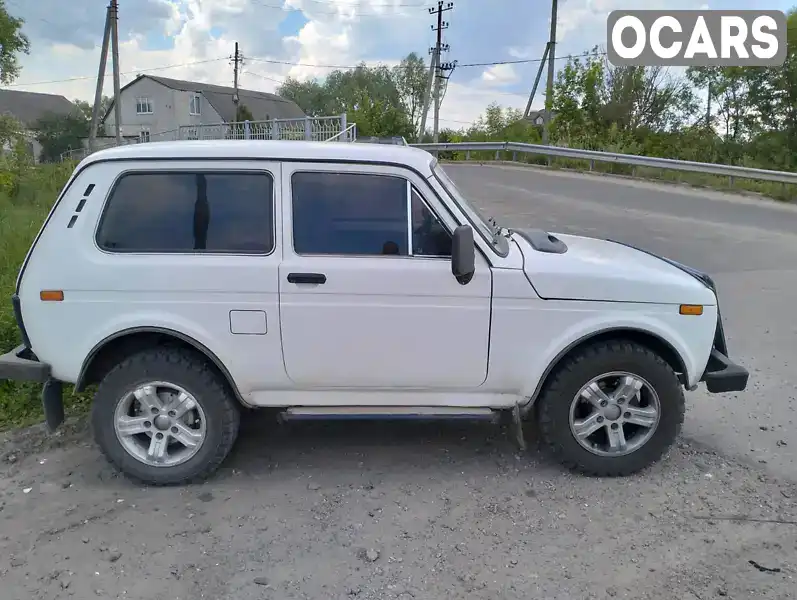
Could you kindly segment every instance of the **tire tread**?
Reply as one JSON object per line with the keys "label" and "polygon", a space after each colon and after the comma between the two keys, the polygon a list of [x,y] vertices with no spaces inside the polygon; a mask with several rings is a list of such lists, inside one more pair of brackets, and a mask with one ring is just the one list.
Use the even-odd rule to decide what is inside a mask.
{"label": "tire tread", "polygon": [[220,439],[213,452],[201,466],[178,480],[174,476],[158,477],[149,477],[130,472],[102,443],[98,443],[102,453],[108,462],[132,480],[152,486],[161,486],[196,483],[206,479],[218,469],[234,445],[238,435],[240,424],[240,416],[238,404],[228,386],[211,367],[207,360],[191,352],[177,348],[146,349],[128,357],[113,367],[99,384],[95,398],[92,423],[97,439],[97,427],[108,425],[97,423],[97,402],[103,402],[107,398],[113,400],[112,389],[126,371],[149,372],[154,366],[160,368],[167,365],[192,374],[201,388],[204,396],[218,400],[222,413]]}
{"label": "tire tread", "polygon": [[[680,433],[685,417],[685,398],[683,390],[672,367],[660,356],[647,347],[631,341],[618,339],[600,342],[584,347],[562,361],[551,375],[538,401],[538,420],[542,437],[551,452],[566,468],[590,476],[607,477],[626,476],[637,472],[664,457],[669,451],[671,444]],[[675,388],[675,393],[670,395],[673,402],[665,404],[661,391],[657,390],[662,404],[661,411],[675,411],[673,429],[663,441],[668,443],[654,444],[655,436],[636,452],[616,459],[582,461],[575,459],[563,443],[562,436],[556,425],[556,420],[552,412],[558,403],[571,401],[564,397],[567,380],[577,379],[580,372],[592,362],[601,360],[608,355],[634,357],[639,360],[647,361],[670,376]],[[646,455],[641,461],[638,455]]]}

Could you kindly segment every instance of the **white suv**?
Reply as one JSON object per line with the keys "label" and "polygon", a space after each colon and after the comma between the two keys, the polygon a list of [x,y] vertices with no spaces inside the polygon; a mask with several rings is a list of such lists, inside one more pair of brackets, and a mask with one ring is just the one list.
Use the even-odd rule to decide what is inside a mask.
{"label": "white suv", "polygon": [[34,242],[21,269],[13,302],[23,345],[0,358],[0,378],[42,381],[45,416],[52,429],[63,420],[62,382],[74,383],[77,391],[98,383],[91,419],[97,443],[111,462],[128,475],[152,484],[180,483],[208,476],[221,464],[239,433],[239,407],[278,407],[285,418],[463,417],[493,419],[507,414],[522,444],[522,420],[538,419],[543,437],[566,465],[597,475],[630,475],[658,459],[674,441],[684,417],[684,391],[704,380],[711,393],[745,389],[748,371],[729,361],[714,286],[707,275],[618,242],[494,226],[467,201],[429,152],[402,146],[282,141],[179,141],[128,146],[96,152],[79,164]]}

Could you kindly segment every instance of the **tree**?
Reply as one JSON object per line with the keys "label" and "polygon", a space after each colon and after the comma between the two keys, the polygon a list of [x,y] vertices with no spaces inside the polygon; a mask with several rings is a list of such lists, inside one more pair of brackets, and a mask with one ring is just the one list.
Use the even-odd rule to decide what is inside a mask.
{"label": "tree", "polygon": [[354,108],[347,113],[348,122],[356,122],[358,135],[363,136],[390,137],[394,136],[411,137],[413,133],[413,125],[406,114],[400,106],[393,105],[382,100],[373,101],[368,97],[366,92],[361,91]]}
{"label": "tree", "polygon": [[250,121],[254,121],[254,118],[249,108],[243,103],[239,103],[237,108],[236,119],[237,122]]}
{"label": "tree", "polygon": [[[78,110],[78,115],[82,118],[86,120],[89,125],[89,129],[91,124],[93,109],[93,104],[82,100],[77,99],[72,101]],[[101,100],[99,111],[99,119],[102,119],[111,107],[113,100],[107,96],[103,96]],[[98,128],[98,136],[105,136],[106,134],[104,124],[99,123]]]}
{"label": "tree", "polygon": [[83,139],[87,138],[89,134],[90,122],[85,119],[80,111],[73,114],[65,115],[47,115],[39,119],[33,127],[36,134],[36,140],[42,145],[41,161],[54,162],[59,160],[61,154],[71,149],[83,148]]}
{"label": "tree", "polygon": [[428,83],[428,70],[422,58],[415,53],[411,53],[400,62],[393,70],[393,78],[399,94],[400,101],[410,121],[413,125],[413,139],[417,139],[421,132],[419,131]]}
{"label": "tree", "polygon": [[395,136],[414,137],[414,125],[403,101],[403,97],[395,80],[395,71],[385,66],[369,67],[363,64],[349,71],[336,70],[329,74],[322,82],[314,79],[303,82],[290,78],[279,88],[278,94],[297,103],[308,116],[324,116],[346,114],[351,121],[357,123],[360,135]]}
{"label": "tree", "polygon": [[757,139],[753,140],[757,156],[771,168],[775,165],[791,169],[797,168],[797,9],[792,9],[787,15],[787,54],[784,64],[779,67],[749,67],[744,70],[748,88],[748,122],[753,134],[757,134]]}
{"label": "tree", "polygon": [[326,116],[331,114],[327,109],[327,100],[325,86],[314,79],[303,82],[289,76],[278,90],[278,95],[294,102],[309,116]]}
{"label": "tree", "polygon": [[21,31],[23,20],[11,16],[7,11],[4,0],[0,0],[0,83],[9,84],[17,78],[21,69],[18,58],[20,53],[28,54],[30,49],[29,39]]}
{"label": "tree", "polygon": [[23,138],[24,127],[17,119],[9,115],[0,115],[0,147],[10,149],[14,147],[19,140]]}

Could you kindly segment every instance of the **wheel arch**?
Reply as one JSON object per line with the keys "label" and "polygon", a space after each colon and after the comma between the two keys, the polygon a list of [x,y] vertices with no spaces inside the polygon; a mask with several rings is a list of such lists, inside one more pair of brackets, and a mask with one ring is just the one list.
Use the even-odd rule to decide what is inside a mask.
{"label": "wheel arch", "polygon": [[575,340],[561,350],[547,366],[537,384],[532,395],[524,406],[526,413],[532,409],[541,392],[558,366],[568,357],[589,345],[612,340],[627,340],[644,346],[656,353],[671,366],[677,375],[683,386],[688,380],[688,374],[686,364],[683,358],[671,343],[659,335],[642,329],[627,327],[614,327],[593,332]]}
{"label": "wheel arch", "polygon": [[203,356],[220,374],[236,398],[243,405],[248,407],[231,374],[220,359],[205,345],[191,337],[178,331],[161,327],[135,327],[125,329],[108,336],[94,346],[82,364],[75,386],[76,392],[82,392],[90,385],[98,383],[107,372],[123,359],[135,353],[148,348],[168,345],[186,348]]}

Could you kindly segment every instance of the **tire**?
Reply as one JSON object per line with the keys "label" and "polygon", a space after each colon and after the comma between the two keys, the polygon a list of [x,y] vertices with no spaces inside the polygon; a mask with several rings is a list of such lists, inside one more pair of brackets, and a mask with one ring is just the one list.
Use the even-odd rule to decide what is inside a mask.
{"label": "tire", "polygon": [[[537,403],[540,432],[549,449],[568,468],[591,476],[626,476],[639,472],[661,459],[677,439],[684,419],[685,403],[683,389],[672,367],[648,347],[622,340],[597,343],[579,350],[564,360],[551,375]],[[633,410],[638,417],[623,411],[622,399],[615,404],[608,393],[609,405],[600,409],[602,395],[587,392],[592,399],[579,395],[582,388],[604,374],[612,375],[599,381],[620,381],[630,383],[629,375],[642,382],[639,399],[625,404],[626,411]],[[576,436],[577,429],[586,433],[590,429],[588,421],[599,429],[582,443]],[[644,413],[645,423],[652,423],[657,399],[658,415],[655,426],[645,427],[624,419],[641,420]],[[627,437],[629,431],[641,436],[634,439],[641,443],[632,450],[633,444]],[[622,439],[627,442],[626,453],[617,451],[623,448],[618,431],[623,433]],[[588,411],[588,416],[578,418],[579,411]],[[603,411],[621,410],[621,416]],[[609,442],[614,437],[615,449]],[[590,451],[584,444],[592,446]]]}
{"label": "tire", "polygon": [[[205,479],[217,470],[232,448],[238,435],[240,417],[238,404],[226,383],[204,358],[193,352],[177,348],[148,349],[130,356],[113,368],[102,380],[95,396],[92,411],[92,427],[95,441],[109,462],[127,476],[139,482],[154,485],[169,485],[184,484]],[[160,393],[142,395],[150,406],[157,403],[150,399],[156,396],[161,402],[161,414],[135,427],[147,430],[130,436],[117,433],[116,425],[121,417],[137,419],[148,413],[143,404],[132,395],[134,391],[151,382],[163,384],[153,387]],[[183,437],[194,442],[194,447],[184,446],[183,462],[154,464],[148,457],[137,458],[136,453],[151,451],[155,435],[165,439],[166,456],[173,448],[176,458],[181,445],[173,434],[191,433]],[[178,394],[167,395],[165,391],[179,388],[195,403],[187,402],[181,406],[193,406],[183,418],[166,419],[168,406]],[[179,420],[190,418],[189,413],[200,416],[187,424]],[[135,407],[131,418],[125,408],[128,404]]]}

